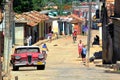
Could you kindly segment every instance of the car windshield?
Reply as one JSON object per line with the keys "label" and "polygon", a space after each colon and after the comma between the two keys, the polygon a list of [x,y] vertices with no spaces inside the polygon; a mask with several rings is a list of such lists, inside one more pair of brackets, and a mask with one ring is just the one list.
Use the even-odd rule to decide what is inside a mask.
{"label": "car windshield", "polygon": [[37,53],[35,52],[40,52],[39,49],[40,48],[17,48],[15,51],[16,54],[25,53],[33,53],[31,52]]}

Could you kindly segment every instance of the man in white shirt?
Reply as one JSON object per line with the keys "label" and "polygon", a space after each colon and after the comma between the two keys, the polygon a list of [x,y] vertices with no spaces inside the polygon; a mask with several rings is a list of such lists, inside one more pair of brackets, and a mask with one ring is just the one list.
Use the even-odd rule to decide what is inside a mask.
{"label": "man in white shirt", "polygon": [[28,38],[29,42],[29,47],[32,43],[32,38],[31,34]]}

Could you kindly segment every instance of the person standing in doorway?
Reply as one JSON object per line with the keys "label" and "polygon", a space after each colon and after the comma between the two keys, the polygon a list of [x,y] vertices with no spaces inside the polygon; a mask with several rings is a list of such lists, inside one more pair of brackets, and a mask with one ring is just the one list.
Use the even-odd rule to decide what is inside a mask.
{"label": "person standing in doorway", "polygon": [[82,57],[81,56],[83,45],[82,40],[79,40],[78,47],[78,56],[79,54],[78,58]]}
{"label": "person standing in doorway", "polygon": [[28,39],[29,39],[29,46],[33,45],[32,44],[32,36],[30,35]]}
{"label": "person standing in doorway", "polygon": [[26,39],[27,41],[27,46],[29,46],[29,37],[28,35]]}

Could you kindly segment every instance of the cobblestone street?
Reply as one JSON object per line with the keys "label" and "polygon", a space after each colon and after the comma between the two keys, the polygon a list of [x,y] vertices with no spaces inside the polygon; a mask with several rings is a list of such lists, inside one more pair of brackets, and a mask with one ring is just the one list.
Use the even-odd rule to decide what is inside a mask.
{"label": "cobblestone street", "polygon": [[[78,53],[77,44],[80,39],[86,44],[87,36],[78,36],[77,41],[76,43],[73,43],[72,38],[73,37],[67,36],[65,38],[61,38],[53,41],[51,42],[47,42],[48,47],[49,49],[47,61],[46,65],[46,69],[44,70],[36,70],[36,67],[19,68],[21,69],[18,71],[11,71],[11,74],[12,80],[14,80],[15,76],[18,76],[18,80],[120,80],[119,74],[113,73],[111,73],[107,72],[108,68],[100,67],[96,67],[94,63],[90,63],[89,66],[89,67],[84,66],[80,58],[76,58],[78,57]],[[95,53],[93,52],[97,51],[101,50],[101,47],[92,47],[90,53]],[[94,31],[97,32],[98,35],[98,31]],[[91,36],[94,36],[95,34],[94,35]],[[41,48],[41,45],[40,46]]]}

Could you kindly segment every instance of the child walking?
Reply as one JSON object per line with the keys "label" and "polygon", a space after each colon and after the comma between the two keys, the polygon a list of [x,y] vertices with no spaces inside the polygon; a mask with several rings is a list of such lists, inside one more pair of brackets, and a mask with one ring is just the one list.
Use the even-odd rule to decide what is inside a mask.
{"label": "child walking", "polygon": [[49,51],[46,44],[44,42],[42,45],[42,52],[44,55],[46,60],[47,56],[47,51]]}
{"label": "child walking", "polygon": [[77,38],[77,31],[74,31],[72,35],[73,37],[73,41],[75,44],[75,42]]}
{"label": "child walking", "polygon": [[81,58],[82,54],[81,56],[83,45],[82,40],[79,40],[78,47],[78,56],[79,54],[78,58]]}
{"label": "child walking", "polygon": [[87,49],[84,44],[82,50],[81,56],[82,54],[82,60],[85,65],[86,59]]}

